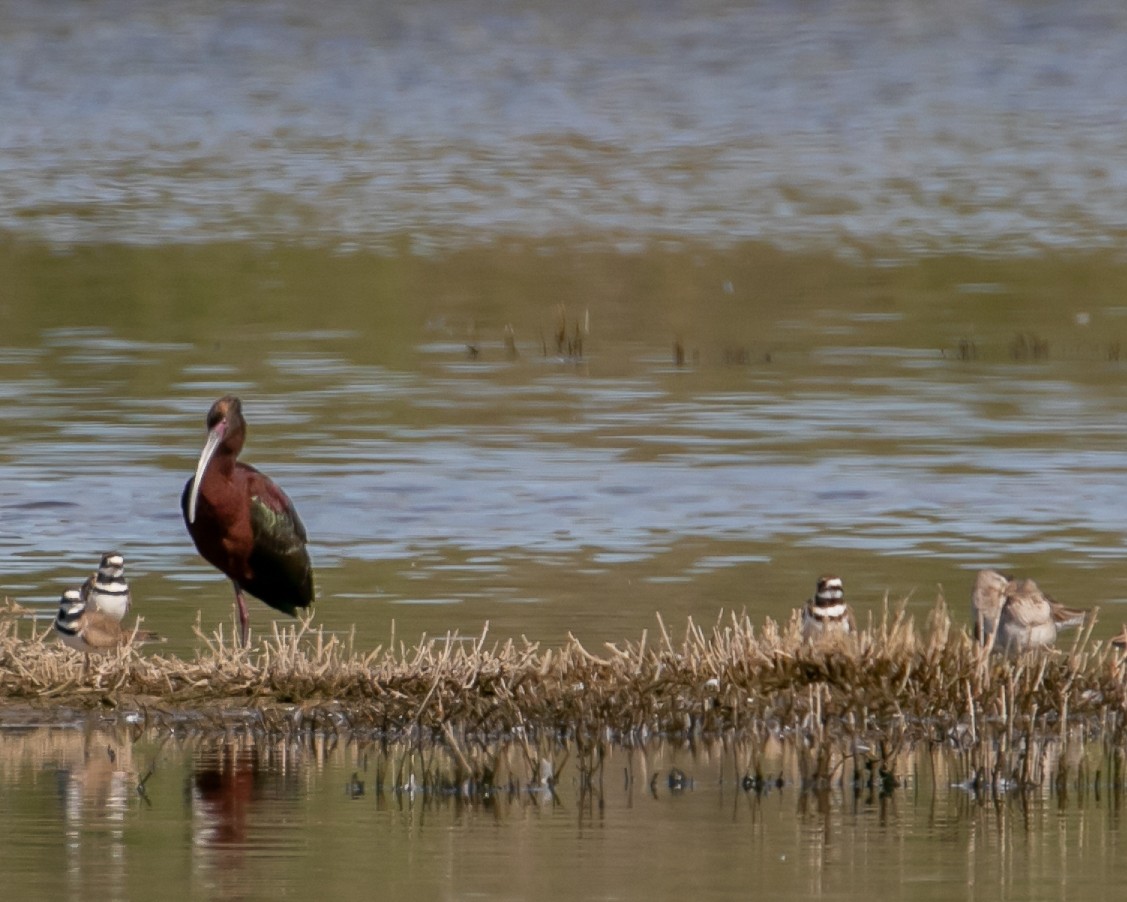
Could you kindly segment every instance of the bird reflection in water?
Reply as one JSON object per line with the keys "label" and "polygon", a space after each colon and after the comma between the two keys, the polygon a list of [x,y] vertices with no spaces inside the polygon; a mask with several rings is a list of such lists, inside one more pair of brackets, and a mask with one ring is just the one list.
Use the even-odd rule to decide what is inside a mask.
{"label": "bird reflection in water", "polygon": [[296,762],[287,756],[288,746],[259,742],[246,736],[238,740],[222,739],[196,750],[189,783],[188,800],[192,810],[193,847],[201,857],[199,864],[221,870],[241,872],[248,856],[264,852],[284,855],[298,853],[304,839],[297,825],[291,831],[282,825],[300,823],[299,811],[302,804],[302,783]]}
{"label": "bird reflection in water", "polygon": [[63,858],[66,869],[74,880],[83,881],[95,874],[109,886],[118,887],[124,882],[127,851],[125,837],[126,817],[133,798],[133,787],[136,781],[132,743],[121,734],[88,727],[81,732],[54,731],[46,734],[53,745],[50,755],[57,760],[56,778],[65,821],[64,833],[67,851]]}
{"label": "bird reflection in water", "polygon": [[194,765],[191,788],[192,809],[198,816],[194,831],[196,843],[208,846],[221,846],[244,845],[247,840],[248,815],[251,807],[260,794],[258,790],[259,778],[257,756],[254,748],[224,744],[218,747],[201,749]]}

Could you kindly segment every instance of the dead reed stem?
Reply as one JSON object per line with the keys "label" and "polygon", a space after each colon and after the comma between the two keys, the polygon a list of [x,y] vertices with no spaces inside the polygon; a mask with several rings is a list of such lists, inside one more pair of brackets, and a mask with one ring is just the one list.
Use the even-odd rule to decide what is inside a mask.
{"label": "dead reed stem", "polygon": [[987,652],[951,620],[941,595],[919,629],[902,602],[891,610],[887,600],[879,620],[846,641],[817,645],[802,642],[795,618],[782,626],[769,619],[758,630],[744,614],[721,615],[710,628],[689,620],[679,641],[657,615],[657,637],[617,643],[594,652],[573,635],[559,648],[544,648],[527,640],[490,641],[487,626],[474,638],[453,634],[364,651],[302,619],[244,650],[221,627],[208,636],[196,625],[201,647],[192,661],[128,647],[89,664],[41,630],[13,618],[0,619],[0,699],[24,703],[132,708],[147,717],[183,710],[254,710],[263,729],[317,728],[432,739],[446,743],[460,772],[471,770],[473,744],[509,736],[527,765],[551,781],[559,753],[574,749],[591,772],[599,772],[608,743],[639,744],[657,736],[686,739],[735,737],[751,743],[747,765],[757,772],[762,746],[770,737],[795,739],[801,777],[813,787],[841,779],[847,773],[885,780],[900,750],[922,743],[955,749],[970,777],[995,783],[1036,781],[1049,743],[1067,749],[1071,728],[1086,736],[1098,730],[1118,779],[1127,733],[1127,672],[1122,654],[1082,633],[1068,650],[1036,651],[1013,659]]}

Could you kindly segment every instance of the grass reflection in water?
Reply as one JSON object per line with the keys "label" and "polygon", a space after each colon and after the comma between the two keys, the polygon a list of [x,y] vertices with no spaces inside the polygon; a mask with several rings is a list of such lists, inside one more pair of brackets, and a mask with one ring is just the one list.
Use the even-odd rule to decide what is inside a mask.
{"label": "grass reflection in water", "polygon": [[[455,635],[360,651],[352,640],[312,628],[308,620],[243,649],[222,633],[198,634],[204,646],[193,661],[126,648],[99,660],[86,660],[11,618],[0,624],[0,693],[11,701],[109,707],[125,723],[201,733],[237,731],[270,737],[297,738],[313,731],[340,741],[404,743],[405,753],[389,756],[375,786],[472,795],[553,786],[569,761],[582,787],[603,781],[605,759],[613,747],[643,747],[652,740],[730,743],[734,781],[759,791],[781,778],[807,789],[864,785],[889,793],[906,773],[900,756],[919,749],[949,754],[958,782],[989,791],[1066,785],[1070,780],[1118,787],[1122,779],[1127,671],[1122,653],[1082,632],[1070,647],[1011,656],[992,654],[952,621],[940,596],[921,627],[901,609],[886,608],[875,623],[828,643],[803,642],[796,616],[782,626],[769,619],[758,629],[745,614],[719,621],[707,629],[690,620],[675,639],[659,616],[657,632],[591,652],[575,636],[558,649],[521,641]],[[1092,765],[1078,750],[1095,738],[1106,748],[1106,764]],[[770,749],[786,750],[789,774],[765,765]]]}

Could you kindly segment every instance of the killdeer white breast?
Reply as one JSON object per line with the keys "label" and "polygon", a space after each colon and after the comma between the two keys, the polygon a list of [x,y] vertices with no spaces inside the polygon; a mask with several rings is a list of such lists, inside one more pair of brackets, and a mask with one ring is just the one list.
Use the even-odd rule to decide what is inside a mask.
{"label": "killdeer white breast", "polygon": [[1055,642],[1059,630],[1082,625],[1090,611],[1071,608],[1057,602],[1045,593],[1030,579],[1012,579],[992,570],[979,571],[972,593],[972,613],[976,638],[985,644],[991,644],[994,649],[1017,653],[1032,648],[1046,646]]}
{"label": "killdeer white breast", "polygon": [[842,580],[834,575],[824,575],[819,578],[814,596],[806,602],[802,610],[802,634],[805,641],[833,635],[845,635],[855,632],[856,628],[852,610],[845,600]]}
{"label": "killdeer white breast", "polygon": [[60,600],[59,610],[54,622],[54,628],[60,639],[71,648],[87,653],[103,654],[119,647],[127,639],[119,622],[110,615],[88,606],[78,589],[69,589],[64,592]]}
{"label": "killdeer white breast", "polygon": [[82,586],[81,595],[86,606],[102,612],[121,622],[131,608],[131,594],[125,575],[123,556],[117,552],[108,552],[103,554],[98,569]]}

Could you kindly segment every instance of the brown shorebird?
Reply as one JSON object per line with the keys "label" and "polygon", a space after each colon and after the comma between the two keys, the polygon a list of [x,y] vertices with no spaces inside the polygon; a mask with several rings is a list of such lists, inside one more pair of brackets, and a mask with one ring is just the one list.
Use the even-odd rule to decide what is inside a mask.
{"label": "brown shorebird", "polygon": [[975,638],[995,649],[1017,653],[1032,648],[1050,645],[1055,642],[1059,630],[1082,625],[1089,613],[1085,610],[1070,608],[1057,602],[1041,590],[1032,579],[1013,580],[994,570],[981,570],[977,576],[972,593],[972,611]]}
{"label": "brown shorebird", "polygon": [[208,435],[193,477],[186,484],[180,501],[187,529],[202,557],[230,578],[234,587],[241,642],[245,647],[249,641],[249,616],[243,593],[257,597],[271,607],[292,616],[314,603],[313,569],[306,546],[307,532],[291,500],[280,487],[259,471],[237,459],[245,444],[247,428],[238,397],[228,395],[214,402],[207,415]]}

